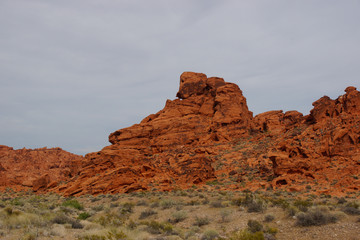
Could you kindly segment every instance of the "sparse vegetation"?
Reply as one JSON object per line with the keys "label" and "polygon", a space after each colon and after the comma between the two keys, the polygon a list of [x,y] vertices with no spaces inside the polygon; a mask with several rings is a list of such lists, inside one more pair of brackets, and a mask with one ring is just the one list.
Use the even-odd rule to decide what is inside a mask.
{"label": "sparse vegetation", "polygon": [[[338,198],[317,198],[313,196],[305,200],[300,200],[285,192],[263,193],[216,191],[209,191],[191,188],[192,189],[173,192],[153,192],[111,195],[87,196],[68,198],[53,194],[45,195],[34,195],[30,194],[20,196],[0,195],[0,239],[10,236],[14,239],[49,239],[59,237],[65,239],[70,236],[80,239],[102,239],[106,240],[115,239],[186,239],[197,240],[206,239],[265,239],[269,240],[281,235],[280,231],[289,231],[291,227],[318,226],[338,221],[347,223],[343,227],[352,226],[349,222],[355,224],[358,219],[358,202],[351,199],[343,199],[340,204]],[[254,205],[263,210],[259,211],[249,211]],[[294,217],[285,217],[290,211],[294,212]],[[207,204],[201,204],[205,199]],[[150,206],[157,205],[156,209]],[[237,228],[243,225],[243,229]]]}

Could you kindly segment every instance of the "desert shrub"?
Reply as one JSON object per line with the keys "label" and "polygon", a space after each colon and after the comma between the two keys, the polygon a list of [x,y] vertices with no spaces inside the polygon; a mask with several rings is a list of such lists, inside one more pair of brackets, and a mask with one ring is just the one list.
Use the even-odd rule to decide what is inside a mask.
{"label": "desert shrub", "polygon": [[144,219],[150,216],[157,214],[157,212],[151,209],[149,209],[142,211],[140,214],[139,219]]}
{"label": "desert shrub", "polygon": [[143,199],[139,200],[136,204],[138,206],[147,206],[148,205],[147,201],[146,201]]}
{"label": "desert shrub", "polygon": [[204,205],[208,204],[209,203],[209,199],[207,198],[205,198],[205,200],[204,198],[202,202],[201,200],[201,204]]}
{"label": "desert shrub", "polygon": [[34,233],[29,233],[25,234],[22,238],[19,239],[22,240],[33,240],[37,239],[36,234]]}
{"label": "desert shrub", "polygon": [[193,226],[190,230],[185,233],[185,239],[189,239],[190,238],[200,231],[200,228],[197,226]]}
{"label": "desert shrub", "polygon": [[313,205],[311,201],[307,200],[299,200],[299,199],[295,201],[293,205],[297,207],[300,211],[305,212],[309,209],[308,208],[312,206]]}
{"label": "desert shrub", "polygon": [[86,232],[78,236],[77,240],[122,240],[127,239],[127,235],[123,233],[123,232],[116,229],[113,229],[109,231],[94,231]]}
{"label": "desert shrub", "polygon": [[126,234],[123,231],[115,229],[111,229],[107,234],[107,239],[112,240],[123,240],[128,239]]}
{"label": "desert shrub", "polygon": [[254,196],[252,194],[246,193],[245,197],[241,198],[232,199],[232,204],[238,206],[246,206],[250,203],[254,201]]}
{"label": "desert shrub", "polygon": [[48,222],[41,218],[42,217],[35,214],[21,212],[17,210],[13,210],[10,216],[6,212],[5,215],[0,214],[0,226],[3,226],[9,229],[25,227],[41,227],[46,226]]}
{"label": "desert shrub", "polygon": [[245,197],[242,198],[232,199],[232,204],[238,206],[242,206],[247,207],[247,211],[250,212],[262,212],[266,209],[266,205],[265,201],[261,199],[256,197],[252,194],[248,193],[246,193]]}
{"label": "desert shrub", "polygon": [[350,202],[348,203],[347,203],[345,207],[341,210],[344,212],[350,215],[360,215],[360,204],[357,202]]}
{"label": "desert shrub", "polygon": [[19,199],[20,198],[17,198],[13,199],[10,203],[11,205],[18,206],[24,206],[24,204],[23,200]]}
{"label": "desert shrub", "polygon": [[94,211],[98,212],[103,210],[104,208],[104,206],[102,205],[96,205],[98,206],[93,206],[91,209]]}
{"label": "desert shrub", "polygon": [[14,214],[15,214],[15,212],[12,207],[6,207],[4,210],[7,215],[10,216]]}
{"label": "desert shrub", "polygon": [[265,208],[266,210],[266,205],[264,201],[260,199],[256,199],[258,200],[255,200],[247,204],[247,210],[249,213],[252,212],[264,212]]}
{"label": "desert shrub", "polygon": [[111,197],[111,201],[116,201],[121,197],[118,195],[111,195],[110,199]]}
{"label": "desert shrub", "polygon": [[228,221],[228,217],[231,213],[232,212],[228,209],[222,209],[220,212],[221,220],[222,222],[226,222]]}
{"label": "desert shrub", "polygon": [[200,217],[196,216],[195,219],[194,225],[196,226],[200,226],[198,227],[206,225],[210,223],[210,219],[206,216]]}
{"label": "desert shrub", "polygon": [[262,232],[257,232],[253,233],[248,231],[249,230],[244,230],[233,233],[229,238],[229,240],[264,240],[264,233]]}
{"label": "desert shrub", "polygon": [[74,229],[81,229],[85,227],[78,221],[74,220],[73,220],[71,223],[71,227]]}
{"label": "desert shrub", "polygon": [[276,199],[272,199],[270,200],[273,205],[278,206],[284,209],[286,209],[290,207],[290,203],[285,199],[281,198],[274,198]]}
{"label": "desert shrub", "polygon": [[213,240],[218,238],[219,237],[219,233],[215,230],[211,229],[207,230],[202,234],[201,240]]}
{"label": "desert shrub", "polygon": [[150,204],[151,209],[152,208],[156,208],[160,206],[160,205],[159,201],[156,201]]}
{"label": "desert shrub", "polygon": [[71,223],[72,219],[69,217],[63,214],[58,214],[60,215],[56,215],[51,221],[52,223],[61,224]]}
{"label": "desert shrub", "polygon": [[176,204],[174,200],[170,199],[165,199],[160,202],[160,207],[161,205],[162,209],[167,209],[171,208]]}
{"label": "desert shrub", "polygon": [[173,232],[173,226],[169,223],[162,223],[152,220],[154,221],[147,222],[143,222],[143,224],[147,225],[147,227],[146,229],[149,233],[154,234],[160,234],[164,233],[165,234],[169,234]]}
{"label": "desert shrub", "polygon": [[115,209],[109,209],[105,211],[97,214],[92,217],[91,216],[91,221],[99,224],[103,226],[111,226],[115,227],[122,226],[127,219],[128,219],[128,215],[121,212],[121,210]]}
{"label": "desert shrub", "polygon": [[93,202],[99,201],[101,199],[98,197],[92,197],[92,195],[90,201]]}
{"label": "desert shrub", "polygon": [[259,222],[255,220],[248,220],[247,226],[248,224],[248,230],[253,233],[262,231],[263,229],[263,225]]}
{"label": "desert shrub", "polygon": [[187,202],[186,201],[185,205],[190,206],[200,205],[201,203],[197,200],[191,200]]}
{"label": "desert shrub", "polygon": [[274,227],[266,226],[264,232],[275,236],[278,231],[278,229]]}
{"label": "desert shrub", "polygon": [[127,228],[128,228],[132,230],[137,229],[135,228],[139,225],[137,223],[132,220],[130,220],[127,224]]}
{"label": "desert shrub", "polygon": [[177,211],[173,213],[172,214],[172,218],[170,220],[171,223],[177,223],[182,221],[186,219],[187,217],[187,213],[183,211]]}
{"label": "desert shrub", "polygon": [[271,222],[276,218],[272,215],[269,214],[264,217],[264,222]]}
{"label": "desert shrub", "polygon": [[91,215],[89,213],[85,212],[81,213],[80,213],[78,217],[78,219],[83,220],[84,220],[90,217]]}
{"label": "desert shrub", "polygon": [[62,206],[67,207],[71,207],[79,210],[83,210],[83,206],[75,199],[69,199],[65,201],[62,204]]}
{"label": "desert shrub", "polygon": [[291,217],[296,215],[299,211],[297,207],[290,205],[292,206],[289,206],[286,210],[286,211],[289,217],[290,215]]}
{"label": "desert shrub", "polygon": [[135,204],[130,202],[127,202],[123,204],[120,210],[121,215],[122,214],[126,214],[134,212],[133,211],[133,207],[134,209]]}
{"label": "desert shrub", "polygon": [[218,201],[214,201],[210,203],[210,206],[214,208],[220,208],[224,207],[224,206],[221,201],[217,200]]}
{"label": "desert shrub", "polygon": [[329,209],[317,207],[309,210],[305,213],[302,212],[297,215],[297,220],[296,224],[300,226],[315,226],[324,225],[330,223],[335,223],[338,219],[338,218],[335,214],[331,214],[328,210]]}
{"label": "desert shrub", "polygon": [[360,215],[360,209],[354,207],[348,206],[345,207],[341,210],[347,214],[352,215]]}
{"label": "desert shrub", "polygon": [[83,227],[83,225],[78,221],[67,216],[63,214],[62,214],[55,216],[51,221],[52,223],[61,224],[70,224],[73,229],[82,229]]}
{"label": "desert shrub", "polygon": [[347,202],[345,198],[343,197],[342,197],[338,199],[337,202],[339,204],[343,204]]}
{"label": "desert shrub", "polygon": [[119,206],[119,203],[117,202],[113,202],[115,203],[110,203],[110,208],[115,208]]}

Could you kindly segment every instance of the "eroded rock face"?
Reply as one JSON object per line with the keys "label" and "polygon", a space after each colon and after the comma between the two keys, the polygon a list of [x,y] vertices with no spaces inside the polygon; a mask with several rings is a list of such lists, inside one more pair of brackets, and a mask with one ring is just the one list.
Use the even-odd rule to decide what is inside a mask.
{"label": "eroded rock face", "polygon": [[360,187],[360,181],[356,176],[360,176],[360,93],[353,87],[348,87],[345,94],[333,100],[325,96],[314,102],[310,115],[305,117],[305,121],[297,126],[293,135],[286,135],[281,138],[278,144],[274,145],[276,150],[268,155],[274,164],[274,170],[275,178],[272,185],[279,187],[287,187],[291,185],[301,185],[301,187],[309,185],[316,189],[321,185],[322,193],[335,194],[340,194],[347,190],[350,191],[358,191]]}
{"label": "eroded rock face", "polygon": [[188,187],[194,184],[202,183],[215,178],[215,172],[210,157],[212,150],[205,150],[198,147],[208,144],[212,145],[219,141],[229,141],[235,137],[246,135],[252,123],[252,113],[248,110],[245,98],[237,85],[225,82],[222,78],[208,78],[205,74],[186,72],[180,76],[180,87],[177,95],[180,99],[167,100],[165,107],[157,113],[149,116],[140,123],[127,128],[116,131],[109,136],[109,140],[112,144],[99,152],[88,154],[83,162],[81,172],[75,181],[58,189],[70,195],[88,193],[117,192],[128,192],[138,190],[149,190],[153,188],[161,190],[165,190],[177,187]]}
{"label": "eroded rock face", "polygon": [[56,186],[60,181],[64,181],[68,179],[78,172],[78,163],[84,158],[78,155],[72,154],[59,148],[25,149],[13,150],[13,148],[1,145],[0,148],[0,190],[9,187],[16,189],[32,189],[35,191],[47,191],[49,183],[52,183],[52,187]]}
{"label": "eroded rock face", "polygon": [[78,175],[66,185],[60,186],[56,190],[71,195],[90,193],[94,194],[101,193],[128,192],[140,190],[168,190],[176,188],[186,188],[211,181],[223,182],[222,189],[269,189],[286,188],[292,191],[300,191],[311,186],[314,192],[342,195],[358,189],[359,181],[350,176],[359,176],[359,136],[359,93],[353,86],[346,89],[346,94],[335,100],[324,97],[315,102],[310,115],[304,116],[296,111],[272,111],[260,114],[254,118],[248,109],[245,98],[238,86],[215,77],[210,78],[200,73],[184,72],[180,78],[180,87],[177,95],[179,99],[167,100],[165,107],[157,113],[149,116],[140,123],[127,128],[116,131],[109,136],[109,140],[112,144],[99,152],[88,154]]}
{"label": "eroded rock face", "polygon": [[[221,78],[213,77],[208,78],[205,74],[186,72],[180,76],[180,87],[175,100],[167,100],[164,108],[158,112],[150,115],[137,124],[111,133],[109,137],[110,145],[97,152],[87,154],[84,158],[67,153],[59,149],[15,150],[5,146],[0,146],[0,186],[18,186],[29,187],[37,191],[55,191],[67,195],[118,193],[148,190],[168,190],[196,186],[207,187],[207,183],[217,184],[217,188],[230,190],[285,189],[289,191],[302,191],[308,194],[321,193],[341,196],[358,192],[360,183],[360,94],[354,86],[345,89],[345,94],[333,100],[325,96],[314,102],[310,115],[304,116],[296,111],[269,111],[253,117],[247,106],[246,100],[238,86]],[[65,179],[67,183],[59,183]]]}

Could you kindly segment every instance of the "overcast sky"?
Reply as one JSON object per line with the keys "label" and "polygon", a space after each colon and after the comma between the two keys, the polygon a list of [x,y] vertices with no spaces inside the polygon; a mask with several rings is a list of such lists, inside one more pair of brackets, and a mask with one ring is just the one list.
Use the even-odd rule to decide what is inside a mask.
{"label": "overcast sky", "polygon": [[71,0],[0,0],[0,144],[19,148],[60,147],[73,153],[82,154],[99,150],[108,144],[108,135],[115,130],[133,125],[151,113],[155,113],[164,107],[166,99],[175,99],[181,72],[188,71],[202,72],[210,76],[223,77],[226,81],[238,84],[247,100],[249,108],[255,114],[271,110],[297,110],[307,115],[314,101],[325,95],[335,98],[342,94],[347,85],[360,88],[360,0],[233,0]]}

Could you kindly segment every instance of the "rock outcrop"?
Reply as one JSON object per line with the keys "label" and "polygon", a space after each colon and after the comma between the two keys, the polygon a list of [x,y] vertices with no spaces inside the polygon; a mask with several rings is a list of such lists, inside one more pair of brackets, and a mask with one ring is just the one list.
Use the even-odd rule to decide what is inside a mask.
{"label": "rock outcrop", "polygon": [[[216,189],[239,190],[264,190],[285,189],[289,191],[299,191],[305,194],[323,194],[357,196],[360,184],[360,92],[354,87],[345,88],[345,94],[333,100],[325,96],[314,102],[310,114],[306,116],[296,111],[270,111],[254,116],[248,109],[246,100],[238,86],[232,83],[225,82],[222,78],[210,77],[200,73],[186,72],[180,76],[180,87],[175,100],[167,100],[164,108],[158,112],[147,117],[138,124],[111,133],[109,137],[110,145],[97,152],[87,154],[84,158],[66,153],[60,149],[14,150],[4,146],[0,147],[0,186],[27,186],[36,191],[54,191],[67,195],[111,193],[125,193],[144,190],[159,190],[163,191],[197,186],[206,188],[216,185]],[[27,169],[24,174],[21,169]]]}
{"label": "rock outcrop", "polygon": [[66,181],[72,177],[78,172],[79,163],[84,158],[78,155],[72,154],[63,150],[60,148],[55,148],[25,149],[14,150],[13,148],[2,145],[0,145],[0,190],[3,190],[9,187],[14,189],[21,190],[31,189],[35,191],[47,191],[49,187],[55,187],[62,181]]}
{"label": "rock outcrop", "polygon": [[179,98],[172,101],[167,99],[165,107],[160,111],[147,117],[140,123],[127,128],[116,131],[109,136],[109,140],[112,144],[99,152],[86,155],[81,171],[74,181],[57,189],[70,195],[87,193],[94,194],[105,192],[129,192],[137,190],[149,190],[153,189],[166,190],[177,187],[188,187],[194,184],[204,183],[209,180],[216,178],[215,170],[212,166],[213,161],[210,156],[214,154],[213,145],[219,142],[226,142],[247,134],[253,120],[252,113],[248,110],[246,100],[238,86],[232,83],[228,83],[220,78],[208,78],[205,74],[186,72],[180,76],[180,88],[177,94]]}

